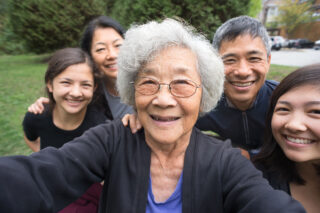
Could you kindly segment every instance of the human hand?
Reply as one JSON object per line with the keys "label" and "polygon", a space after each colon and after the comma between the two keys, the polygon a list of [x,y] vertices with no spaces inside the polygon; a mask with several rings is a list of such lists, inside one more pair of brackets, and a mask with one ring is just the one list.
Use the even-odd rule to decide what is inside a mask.
{"label": "human hand", "polygon": [[142,128],[141,124],[137,116],[135,115],[137,114],[127,114],[122,118],[122,122],[124,126],[128,126],[129,123],[130,128],[132,133],[136,133],[138,130]]}
{"label": "human hand", "polygon": [[44,104],[48,104],[49,103],[49,99],[45,97],[41,97],[37,99],[33,104],[28,107],[28,111],[35,114],[41,114],[44,110]]}

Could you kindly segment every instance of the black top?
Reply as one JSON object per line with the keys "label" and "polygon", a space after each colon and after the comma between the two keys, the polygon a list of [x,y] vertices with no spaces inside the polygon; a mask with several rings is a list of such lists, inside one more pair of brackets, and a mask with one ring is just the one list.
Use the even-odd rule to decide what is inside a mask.
{"label": "black top", "polygon": [[269,100],[273,91],[278,84],[279,83],[271,80],[266,80],[264,84],[259,91],[255,100],[251,108],[244,111],[242,111],[236,108],[229,103],[225,95],[223,95],[215,109],[211,110],[210,112],[199,118],[195,126],[201,130],[209,130],[217,133],[221,138],[226,139],[231,139],[234,146],[243,148],[247,150],[255,149],[260,148],[263,143],[264,137],[265,122],[265,118],[269,103]]}
{"label": "black top", "polygon": [[31,141],[33,141],[40,137],[40,149],[47,148],[45,147],[52,146],[58,148],[65,144],[67,142],[72,140],[76,137],[78,137],[83,134],[83,132],[87,130],[92,127],[105,122],[107,118],[103,113],[103,112],[91,106],[87,108],[87,111],[84,119],[80,126],[73,130],[64,130],[57,127],[53,122],[52,116],[51,112],[47,109],[41,114],[35,114],[28,112],[26,114],[23,121],[23,127],[26,137]]}
{"label": "black top", "polygon": [[[136,134],[132,134],[129,127],[124,127],[119,119],[90,129],[81,136],[66,144],[61,149],[47,148],[28,157],[24,156],[4,157],[0,158],[0,183],[5,183],[0,185],[0,208],[2,212],[56,212],[85,191],[92,183],[104,180],[103,190],[100,201],[99,213],[116,213],[133,212],[142,213],[146,211],[147,197],[149,182],[151,151],[145,141],[144,131],[140,130]],[[305,212],[301,205],[284,192],[273,189],[251,163],[241,155],[239,150],[230,147],[230,143],[219,141],[203,134],[194,128],[185,154],[182,185],[182,213],[200,213],[204,212],[225,213],[241,212],[246,213],[272,213],[276,212],[291,213]]]}

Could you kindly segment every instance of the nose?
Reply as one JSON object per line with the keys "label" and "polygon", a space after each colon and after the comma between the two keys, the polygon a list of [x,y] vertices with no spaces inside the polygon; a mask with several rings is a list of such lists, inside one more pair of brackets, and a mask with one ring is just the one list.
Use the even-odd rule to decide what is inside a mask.
{"label": "nose", "polygon": [[69,93],[71,96],[76,97],[80,97],[82,94],[80,85],[73,85]]}
{"label": "nose", "polygon": [[240,60],[238,67],[236,69],[235,74],[242,78],[246,78],[251,74],[251,70],[250,66],[246,60]]}
{"label": "nose", "polygon": [[160,83],[160,88],[158,92],[157,91],[156,96],[153,100],[153,104],[158,106],[164,108],[172,106],[175,106],[177,103],[175,98],[171,93],[169,89],[169,84],[166,84],[162,83],[161,85]]}
{"label": "nose", "polygon": [[294,113],[285,125],[285,128],[289,130],[289,131],[296,132],[300,132],[305,131],[307,130],[307,126],[306,126],[304,121],[303,116],[296,113],[295,115]]}
{"label": "nose", "polygon": [[106,55],[106,59],[111,60],[117,58],[117,51],[114,47],[110,47],[110,49],[109,47]]}

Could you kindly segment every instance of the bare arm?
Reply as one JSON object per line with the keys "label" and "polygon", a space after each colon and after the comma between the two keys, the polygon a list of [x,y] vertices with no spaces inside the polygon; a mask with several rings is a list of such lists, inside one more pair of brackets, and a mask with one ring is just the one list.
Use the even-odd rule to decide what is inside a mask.
{"label": "bare arm", "polygon": [[26,143],[33,152],[38,152],[40,149],[40,137],[39,137],[34,141],[30,141],[24,134],[24,139]]}
{"label": "bare arm", "polygon": [[130,128],[132,133],[135,133],[142,128],[141,124],[137,116],[135,115],[137,114],[127,114],[122,118],[122,122],[124,126],[127,126],[129,123]]}
{"label": "bare arm", "polygon": [[28,111],[35,114],[41,114],[44,110],[44,104],[48,104],[49,103],[49,99],[45,97],[41,97],[39,98],[32,104],[28,107]]}

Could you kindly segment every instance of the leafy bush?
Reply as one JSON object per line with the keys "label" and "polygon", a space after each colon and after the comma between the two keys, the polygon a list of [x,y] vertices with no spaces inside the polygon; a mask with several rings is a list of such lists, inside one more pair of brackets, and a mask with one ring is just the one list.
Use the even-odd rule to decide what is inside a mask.
{"label": "leafy bush", "polygon": [[105,1],[101,0],[74,1],[70,0],[54,0],[50,1],[36,0],[11,0],[9,3],[9,13],[10,23],[12,27],[13,33],[25,42],[27,50],[31,52],[38,53],[52,52],[53,51],[60,48],[67,47],[78,46],[79,40],[84,27],[92,18],[98,15],[104,14],[106,6]]}
{"label": "leafy bush", "polygon": [[131,23],[144,23],[147,21],[157,19],[161,19],[165,17],[172,17],[177,16],[182,18],[193,25],[210,39],[211,39],[217,27],[227,20],[233,17],[249,13],[249,4],[250,0],[210,0],[212,1],[204,0],[117,0],[119,1],[113,0],[111,6],[112,7],[107,7],[107,13],[113,17],[126,27],[130,26]]}

